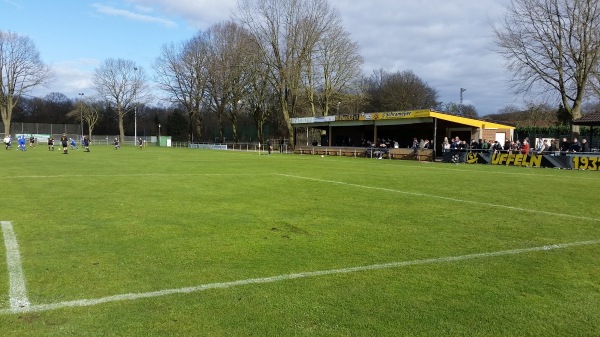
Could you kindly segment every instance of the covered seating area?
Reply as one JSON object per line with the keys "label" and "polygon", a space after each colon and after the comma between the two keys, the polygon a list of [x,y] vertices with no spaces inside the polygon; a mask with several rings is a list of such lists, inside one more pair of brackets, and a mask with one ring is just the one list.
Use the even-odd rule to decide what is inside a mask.
{"label": "covered seating area", "polygon": [[[498,140],[503,143],[507,139],[513,139],[514,127],[507,125],[445,113],[429,109],[383,112],[336,115],[332,116],[293,118],[292,123],[295,141],[294,148],[296,153],[361,157],[373,157],[374,152],[386,159],[408,159],[431,160],[441,156],[444,137],[450,139],[457,137],[469,144],[473,140],[487,139],[491,141]],[[412,148],[414,138],[428,140],[428,147],[415,153]],[[309,129],[318,130],[319,139],[308,139]],[[306,133],[307,139],[298,140]]]}

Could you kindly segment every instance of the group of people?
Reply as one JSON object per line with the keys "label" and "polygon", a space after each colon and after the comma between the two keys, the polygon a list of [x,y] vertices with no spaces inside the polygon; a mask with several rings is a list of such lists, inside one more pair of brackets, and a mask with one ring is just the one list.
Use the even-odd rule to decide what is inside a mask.
{"label": "group of people", "polygon": [[444,151],[459,150],[479,150],[483,152],[493,152],[491,153],[507,152],[515,154],[519,153],[528,155],[531,154],[538,154],[555,153],[559,152],[563,155],[570,153],[590,152],[590,147],[587,139],[583,139],[580,143],[577,138],[573,138],[573,142],[569,142],[565,136],[561,141],[544,139],[538,138],[534,144],[526,137],[521,141],[506,140],[503,145],[498,141],[491,142],[485,139],[479,141],[472,139],[470,145],[456,137],[450,143],[446,136],[442,146]]}
{"label": "group of people", "polygon": [[[79,150],[79,149],[75,140],[71,138],[67,137],[65,133],[63,133],[60,140],[61,141],[61,145],[63,149],[63,154],[68,154],[69,146],[70,144],[71,150]],[[88,136],[84,136],[81,141],[81,145],[83,146],[85,152],[90,152],[89,146],[90,142]],[[48,140],[48,149],[54,152],[54,141],[51,136]]]}
{"label": "group of people", "polygon": [[[60,144],[63,150],[63,154],[68,154],[69,146],[71,150],[79,150],[77,143],[73,138],[67,137],[66,133],[62,133],[60,140]],[[26,151],[26,136],[22,134],[17,137],[18,150]],[[90,140],[88,136],[83,136],[81,140],[81,145],[84,149],[84,152],[90,152]],[[4,137],[3,142],[6,150],[12,149],[13,136],[9,134]],[[50,151],[54,151],[54,139],[51,135],[47,140],[48,150]],[[35,148],[36,146],[37,140],[33,135],[29,139],[29,147]],[[115,137],[113,143],[115,149],[120,149],[120,143],[118,137]],[[137,141],[139,148],[143,150],[145,143],[141,136]]]}
{"label": "group of people", "polygon": [[[26,151],[27,147],[26,146],[27,141],[25,135],[19,135],[17,138],[18,150],[25,151]],[[5,149],[7,150],[11,148],[13,139],[12,140],[12,135],[9,134],[4,137],[3,141],[5,145]],[[35,147],[35,141],[37,140],[33,136],[29,138],[29,147]]]}
{"label": "group of people", "polygon": [[393,140],[389,138],[382,138],[375,141],[377,142],[372,142],[368,140],[363,139],[361,142],[362,146],[367,148],[365,151],[364,156],[367,158],[371,158],[382,159],[385,154],[389,153],[389,149],[394,148],[398,148],[399,146],[398,142]]}
{"label": "group of people", "polygon": [[[66,133],[62,133],[60,140],[63,150],[63,154],[68,154],[69,147],[70,145],[71,150],[78,150],[77,142],[72,138],[67,137]],[[17,136],[18,150],[26,151],[26,138],[24,134]],[[84,136],[81,141],[81,145],[83,146],[85,152],[90,152],[89,146],[90,142],[88,136]],[[4,142],[6,151],[12,147],[12,135],[9,134],[4,137]],[[47,140],[48,150],[50,151],[54,151],[54,139],[51,135]],[[33,135],[29,139],[29,147],[35,148],[37,140]]]}
{"label": "group of people", "polygon": [[573,153],[586,152],[591,152],[590,146],[585,138],[579,142],[577,138],[573,138],[573,142],[569,142],[564,136],[559,144],[559,150],[561,154],[565,154],[569,152]]}

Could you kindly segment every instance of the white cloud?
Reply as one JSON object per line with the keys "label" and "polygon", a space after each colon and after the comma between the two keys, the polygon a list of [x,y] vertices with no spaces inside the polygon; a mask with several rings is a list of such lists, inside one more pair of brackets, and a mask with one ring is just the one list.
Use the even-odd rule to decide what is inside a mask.
{"label": "white cloud", "polygon": [[100,61],[95,59],[80,59],[76,60],[70,60],[50,65],[55,77],[43,87],[37,87],[30,93],[34,96],[42,97],[49,93],[58,92],[65,94],[68,98],[75,98],[78,94],[82,92],[91,97],[94,93],[94,86],[92,82],[91,70],[99,65]]}
{"label": "white cloud", "polygon": [[178,25],[173,21],[169,20],[158,17],[142,14],[123,9],[114,8],[114,7],[96,3],[92,5],[98,13],[114,16],[118,16],[126,18],[131,20],[138,21],[153,23],[157,23],[165,27],[170,28],[174,28]]}
{"label": "white cloud", "polygon": [[236,0],[218,0],[220,1],[209,0],[126,0],[129,2],[138,5],[159,8],[159,11],[171,15],[176,15],[183,18],[189,25],[195,29],[207,29],[213,24],[229,19],[231,11],[236,7]]}

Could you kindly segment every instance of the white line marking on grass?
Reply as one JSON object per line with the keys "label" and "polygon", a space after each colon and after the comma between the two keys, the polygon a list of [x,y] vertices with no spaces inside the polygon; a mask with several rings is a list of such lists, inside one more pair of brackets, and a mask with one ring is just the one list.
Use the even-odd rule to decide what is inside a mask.
{"label": "white line marking on grass", "polygon": [[27,294],[24,275],[22,267],[18,244],[11,222],[6,221],[2,221],[1,224],[6,250],[6,257],[9,276],[9,296],[11,309],[17,310],[29,307],[30,303],[28,299]]}
{"label": "white line marking on grass", "polygon": [[151,298],[177,294],[184,294],[215,289],[221,289],[254,284],[265,284],[289,280],[322,276],[340,274],[352,273],[373,270],[380,270],[428,264],[454,262],[493,257],[514,255],[532,252],[545,251],[574,247],[600,244],[600,240],[556,244],[529,248],[516,249],[482,253],[414,260],[336,269],[322,270],[318,271],[279,275],[270,277],[247,279],[227,282],[203,284],[203,285],[141,293],[133,293],[117,295],[94,299],[87,299],[47,304],[32,305],[28,307],[23,307],[0,310],[0,315],[19,313],[39,312],[71,307],[80,307],[93,306],[111,302],[129,301],[146,298]]}
{"label": "white line marking on grass", "polygon": [[468,200],[448,197],[416,192],[411,192],[387,188],[369,186],[337,181],[320,179],[300,176],[283,174],[278,174],[276,175],[292,178],[340,185],[368,189],[390,192],[408,195],[432,198],[456,202],[467,203],[476,205],[493,207],[525,212],[556,216],[571,218],[589,221],[600,221],[600,219],[596,218],[552,212],[544,211],[540,210],[523,208],[511,206],[482,202]]}
{"label": "white line marking on grass", "polygon": [[161,177],[192,176],[265,176],[269,174],[253,174],[239,173],[225,174],[217,173],[211,174],[207,173],[201,174],[190,173],[178,174],[167,173],[163,174],[159,173],[149,173],[145,174],[141,173],[133,173],[131,174],[96,174],[84,175],[80,174],[58,175],[34,175],[12,176],[0,177],[0,179],[8,179],[39,178],[77,178],[100,177],[144,177],[148,176]]}

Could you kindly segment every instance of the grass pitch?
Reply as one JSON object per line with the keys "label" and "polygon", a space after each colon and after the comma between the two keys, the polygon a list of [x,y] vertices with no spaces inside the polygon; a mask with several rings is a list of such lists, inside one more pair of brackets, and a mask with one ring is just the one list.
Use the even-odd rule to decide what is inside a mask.
{"label": "grass pitch", "polygon": [[600,208],[600,174],[595,172],[328,157],[162,148],[94,147],[90,153],[71,151],[66,155],[40,147],[26,151],[0,151],[0,189],[4,198],[0,211],[0,221],[10,221],[16,235],[30,308],[11,309],[9,258],[4,245],[0,245],[0,336],[122,336],[137,335],[160,336],[441,336],[595,336],[600,335]]}

